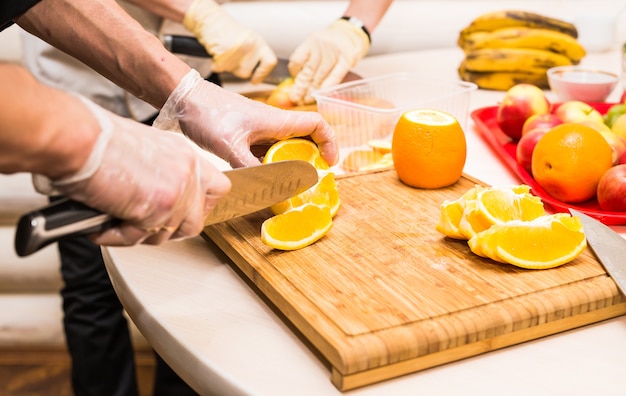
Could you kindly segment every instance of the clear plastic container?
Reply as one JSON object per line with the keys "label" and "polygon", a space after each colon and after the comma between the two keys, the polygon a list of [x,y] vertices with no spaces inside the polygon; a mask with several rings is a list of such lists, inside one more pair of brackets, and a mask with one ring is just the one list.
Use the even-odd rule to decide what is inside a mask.
{"label": "clear plastic container", "polygon": [[345,83],[313,92],[313,96],[316,100],[318,110],[334,129],[343,156],[356,149],[367,148],[368,141],[376,139],[391,139],[395,125],[403,112],[420,108],[429,108],[443,111],[455,116],[465,130],[467,124],[470,98],[470,94],[478,88],[475,84],[462,81],[445,81],[433,79],[410,73],[394,73]]}

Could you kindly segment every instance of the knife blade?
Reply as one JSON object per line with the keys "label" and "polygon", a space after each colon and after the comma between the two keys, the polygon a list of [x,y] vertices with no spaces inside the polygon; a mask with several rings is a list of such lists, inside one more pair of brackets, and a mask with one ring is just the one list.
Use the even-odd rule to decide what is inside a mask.
{"label": "knife blade", "polygon": [[[318,173],[314,166],[303,160],[290,160],[225,171],[224,174],[231,180],[231,190],[227,195],[220,199],[211,212],[206,215],[204,222],[205,226],[259,211],[298,194],[313,186],[318,180]],[[101,232],[120,223],[120,220],[73,200],[64,199],[21,216],[16,227],[15,242],[15,252],[21,257],[29,255],[54,242],[66,237],[91,234]]]}
{"label": "knife blade", "polygon": [[[203,45],[194,37],[181,35],[163,35],[162,40],[164,45],[170,52],[183,55],[187,55],[199,57],[206,57],[210,58],[211,56],[205,49]],[[273,85],[277,85],[286,79],[291,77],[288,67],[289,60],[284,58],[278,57],[277,63],[275,67],[265,79],[264,82]],[[362,79],[362,77],[356,73],[349,71],[343,78],[342,83]]]}
{"label": "knife blade", "polygon": [[571,214],[580,218],[583,226],[587,241],[593,252],[608,274],[614,281],[621,292],[626,296],[626,240],[620,235],[606,225],[595,219],[585,214],[570,208],[569,210]]}

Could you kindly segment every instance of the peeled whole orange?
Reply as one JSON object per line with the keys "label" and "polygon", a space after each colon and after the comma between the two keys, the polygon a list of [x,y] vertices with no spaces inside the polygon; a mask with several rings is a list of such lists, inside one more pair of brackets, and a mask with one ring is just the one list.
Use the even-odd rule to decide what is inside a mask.
{"label": "peeled whole orange", "polygon": [[548,132],[537,142],[532,157],[532,174],[536,182],[551,196],[563,202],[574,203],[586,201],[595,197],[600,178],[612,165],[612,149],[604,137],[596,130],[586,125],[575,123],[565,123],[555,127]]}
{"label": "peeled whole orange", "polygon": [[466,141],[464,131],[455,117],[442,111],[430,109],[417,109],[403,113],[396,124],[393,134],[391,149],[394,167],[400,180],[407,185],[418,188],[433,189],[445,187],[458,181],[462,174],[466,158]]}

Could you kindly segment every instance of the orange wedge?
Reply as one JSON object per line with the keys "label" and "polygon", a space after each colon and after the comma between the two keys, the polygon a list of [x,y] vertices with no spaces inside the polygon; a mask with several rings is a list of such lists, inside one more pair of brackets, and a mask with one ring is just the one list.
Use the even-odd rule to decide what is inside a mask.
{"label": "orange wedge", "polygon": [[295,138],[278,142],[271,146],[264,158],[263,162],[268,163],[295,159],[304,160],[314,165],[318,172],[318,182],[306,191],[270,207],[275,216],[267,220],[263,224],[261,232],[261,239],[267,245],[280,250],[294,250],[310,245],[325,235],[332,226],[332,219],[337,213],[341,205],[338,189],[334,174],[330,169],[327,162],[322,158],[317,145],[307,139]]}
{"label": "orange wedge", "polygon": [[586,239],[580,219],[564,213],[541,216],[530,221],[514,220],[494,225],[487,230],[477,234],[467,242],[474,253],[484,257],[488,257],[496,261],[510,264],[527,269],[545,269],[557,267],[571,261],[580,255],[586,247]]}
{"label": "orange wedge", "polygon": [[308,203],[313,203],[319,205],[330,207],[331,214],[333,218],[341,206],[341,202],[334,175],[331,171],[319,178],[318,183],[309,189],[295,196],[270,207],[271,211],[275,214],[281,214]]}
{"label": "orange wedge", "polygon": [[481,187],[479,186],[475,186],[467,191],[460,197],[455,200],[447,200],[442,203],[440,207],[440,218],[436,228],[440,232],[448,237],[456,239],[468,239],[464,234],[460,228],[464,213],[468,204],[472,205],[476,198],[477,192]]}
{"label": "orange wedge", "polygon": [[378,152],[382,154],[391,153],[391,140],[376,139],[372,139],[367,142],[368,146],[369,146],[373,149],[371,150]]}
{"label": "orange wedge", "polygon": [[270,163],[287,160],[293,160],[297,159],[306,161],[312,164],[317,170],[327,170],[330,168],[327,162],[322,157],[318,147],[312,141],[300,138],[294,138],[277,142],[271,146],[265,155],[262,163]]}
{"label": "orange wedge", "polygon": [[322,238],[333,226],[332,218],[330,208],[326,206],[320,206],[310,203],[305,204],[278,215],[272,217],[264,221],[261,228],[261,239],[263,243],[273,248],[281,250],[295,250],[308,246]]}

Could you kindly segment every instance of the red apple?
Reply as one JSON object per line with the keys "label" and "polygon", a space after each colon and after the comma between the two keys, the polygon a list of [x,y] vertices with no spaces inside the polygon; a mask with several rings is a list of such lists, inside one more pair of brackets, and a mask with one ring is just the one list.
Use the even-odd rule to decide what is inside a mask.
{"label": "red apple", "polygon": [[541,138],[548,130],[543,128],[538,128],[533,130],[529,131],[521,137],[517,144],[516,151],[516,159],[519,165],[523,167],[529,174],[532,174],[531,164],[532,162],[532,154],[537,143]]}
{"label": "red apple", "polygon": [[620,164],[612,167],[604,173],[599,182],[597,192],[597,198],[600,208],[605,211],[620,212],[626,211],[626,164]]}
{"label": "red apple", "polygon": [[558,125],[564,122],[556,115],[552,113],[546,113],[544,114],[535,114],[527,118],[523,125],[521,134],[523,136],[531,130],[540,128],[543,129],[548,130],[557,125]]}
{"label": "red apple", "polygon": [[521,139],[523,124],[531,115],[549,113],[551,109],[551,105],[543,91],[535,85],[523,83],[521,84],[516,84],[507,91],[502,101],[498,106],[496,117],[496,121],[503,132],[515,141]]}
{"label": "red apple", "polygon": [[563,103],[556,108],[554,112],[565,124],[567,122],[578,123],[589,120],[600,123],[604,123],[604,119],[601,113],[593,107],[585,102],[575,100],[571,100]]}
{"label": "red apple", "polygon": [[622,93],[621,97],[620,98],[619,103],[626,103],[626,91],[625,89]]}

